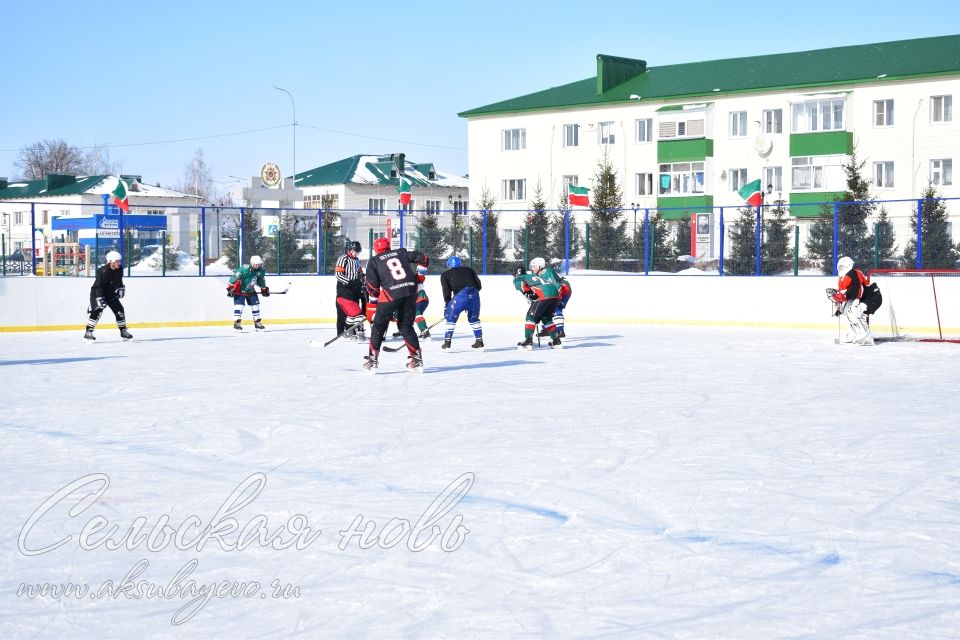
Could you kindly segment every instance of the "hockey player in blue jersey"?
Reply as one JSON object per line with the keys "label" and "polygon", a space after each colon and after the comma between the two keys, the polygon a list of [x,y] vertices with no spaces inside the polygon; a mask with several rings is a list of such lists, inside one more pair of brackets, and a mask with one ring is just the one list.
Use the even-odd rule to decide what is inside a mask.
{"label": "hockey player in blue jersey", "polygon": [[461,313],[466,312],[468,321],[475,337],[475,341],[471,348],[478,350],[483,350],[482,327],[479,317],[480,311],[480,303],[479,292],[482,286],[479,278],[473,268],[462,266],[460,257],[453,256],[448,259],[446,264],[449,269],[441,275],[440,279],[445,305],[445,328],[444,341],[441,349],[448,352],[451,348],[452,337],[457,320]]}

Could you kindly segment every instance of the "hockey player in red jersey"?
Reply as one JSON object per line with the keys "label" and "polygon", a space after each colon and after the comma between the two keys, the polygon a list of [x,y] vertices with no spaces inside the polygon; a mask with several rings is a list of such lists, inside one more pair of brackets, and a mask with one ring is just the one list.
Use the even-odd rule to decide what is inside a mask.
{"label": "hockey player in red jersey", "polygon": [[387,331],[391,317],[396,313],[399,328],[409,352],[407,368],[415,372],[423,372],[422,354],[417,333],[413,326],[416,313],[417,273],[413,264],[429,265],[429,257],[421,253],[400,248],[391,251],[388,238],[378,238],[374,243],[374,256],[368,261],[366,275],[366,286],[369,300],[366,312],[367,319],[372,323],[369,350],[363,365],[366,370],[373,372],[377,370],[380,349]]}
{"label": "hockey player in red jersey", "polygon": [[876,284],[870,284],[868,279],[859,269],[855,269],[853,261],[850,257],[844,256],[837,262],[838,288],[830,295],[835,305],[835,315],[844,315],[852,331],[848,335],[848,341],[858,344],[872,345],[874,341],[870,331],[869,318],[881,305],[882,297]]}

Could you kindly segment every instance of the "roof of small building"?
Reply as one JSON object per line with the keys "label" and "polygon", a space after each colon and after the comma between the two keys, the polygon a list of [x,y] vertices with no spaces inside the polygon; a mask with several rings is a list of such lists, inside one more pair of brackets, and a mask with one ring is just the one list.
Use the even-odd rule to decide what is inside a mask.
{"label": "roof of small building", "polygon": [[557,108],[599,106],[615,103],[655,101],[748,92],[810,88],[855,83],[880,82],[924,76],[953,75],[960,73],[960,35],[943,36],[787,53],[650,67],[643,61],[598,54],[597,60],[598,75],[582,80],[460,112],[458,116],[467,117]]}
{"label": "roof of small building", "polygon": [[357,155],[339,160],[332,163],[297,173],[296,182],[298,188],[317,186],[348,184],[362,184],[398,187],[401,175],[415,187],[441,187],[464,188],[468,186],[468,179],[451,173],[436,169],[432,163],[415,163],[404,159],[402,172],[398,170],[400,154],[386,155]]}

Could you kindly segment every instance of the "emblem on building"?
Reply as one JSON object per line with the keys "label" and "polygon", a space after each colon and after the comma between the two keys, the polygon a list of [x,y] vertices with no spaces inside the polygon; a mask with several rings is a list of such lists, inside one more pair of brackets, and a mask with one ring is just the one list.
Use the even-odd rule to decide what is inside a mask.
{"label": "emblem on building", "polygon": [[275,163],[267,163],[262,166],[260,174],[261,180],[265,187],[272,188],[277,187],[281,181],[281,174],[279,166]]}

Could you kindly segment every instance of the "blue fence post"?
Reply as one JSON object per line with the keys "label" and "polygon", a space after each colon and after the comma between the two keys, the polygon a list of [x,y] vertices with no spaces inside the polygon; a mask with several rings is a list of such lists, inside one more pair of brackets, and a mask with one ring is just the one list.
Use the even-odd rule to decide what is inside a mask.
{"label": "blue fence post", "polygon": [[482,272],[485,276],[487,273],[487,216],[488,212],[485,208],[482,212]]}
{"label": "blue fence post", "polygon": [[833,210],[834,218],[833,230],[832,271],[833,275],[837,277],[836,265],[840,255],[838,254],[840,229],[839,222],[839,202],[835,201]]}
{"label": "blue fence post", "polygon": [[644,221],[644,243],[645,247],[644,256],[644,271],[645,275],[649,275],[650,251],[650,241],[649,208],[645,208]]}
{"label": "blue fence post", "polygon": [[922,228],[923,216],[922,212],[923,206],[923,199],[917,199],[917,229],[915,269],[923,269],[922,250]]}
{"label": "blue fence post", "polygon": [[[317,275],[321,275],[322,238],[323,218],[323,213],[322,208],[317,210],[317,230],[316,234],[317,240],[317,250],[315,253]],[[371,246],[371,256],[372,254],[372,244]]]}
{"label": "blue fence post", "polygon": [[762,224],[762,204],[757,207],[756,217],[755,248],[755,276],[761,275],[761,246]]}
{"label": "blue fence post", "polygon": [[565,254],[566,274],[569,275],[570,263],[570,209],[568,205],[564,212],[564,236]]}
{"label": "blue fence post", "polygon": [[724,208],[720,206],[719,213],[719,256],[718,267],[720,276],[724,276],[724,247],[725,233],[724,212]]}
{"label": "blue fence post", "polygon": [[35,203],[31,203],[31,265],[32,263],[31,275],[36,275],[36,230],[35,207]]}

